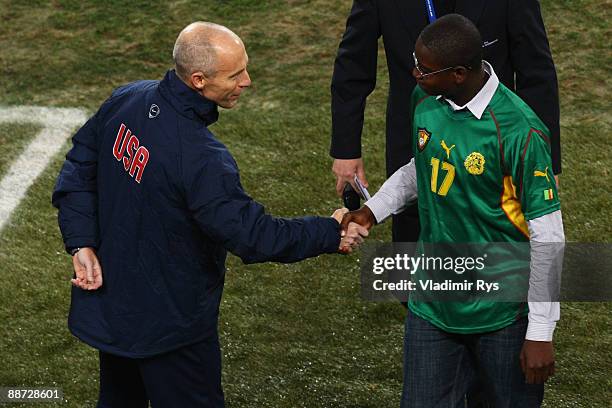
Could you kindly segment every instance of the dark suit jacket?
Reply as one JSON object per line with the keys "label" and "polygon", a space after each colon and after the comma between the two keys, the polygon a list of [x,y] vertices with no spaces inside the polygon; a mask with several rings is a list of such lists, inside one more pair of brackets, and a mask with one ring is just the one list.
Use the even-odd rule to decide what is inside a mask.
{"label": "dark suit jacket", "polygon": [[[386,145],[387,171],[389,176],[413,157],[409,100],[416,82],[411,73],[414,65],[412,55],[417,37],[428,22],[424,0],[354,0],[335,62],[331,87],[332,99],[332,132],[331,157],[345,159],[361,157],[361,136],[366,98],[375,89],[378,43],[378,38],[382,35],[387,61],[390,83],[387,108]],[[552,136],[551,142],[553,170],[557,175],[561,170],[559,127],[559,105],[556,73],[537,0],[456,0],[455,12],[466,16],[476,24],[485,43],[484,58],[491,63],[501,82],[514,91],[530,106],[549,128]],[[441,5],[442,0],[433,4]]]}

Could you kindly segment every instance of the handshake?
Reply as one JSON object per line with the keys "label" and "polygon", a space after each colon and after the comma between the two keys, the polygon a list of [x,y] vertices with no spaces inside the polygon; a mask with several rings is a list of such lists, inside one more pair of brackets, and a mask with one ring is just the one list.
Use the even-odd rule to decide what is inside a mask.
{"label": "handshake", "polygon": [[358,210],[354,211],[350,211],[346,208],[337,209],[332,216],[341,226],[341,239],[338,250],[339,253],[347,254],[351,252],[364,242],[364,238],[368,236],[371,228],[375,223],[375,218],[372,212],[367,206],[363,206]]}

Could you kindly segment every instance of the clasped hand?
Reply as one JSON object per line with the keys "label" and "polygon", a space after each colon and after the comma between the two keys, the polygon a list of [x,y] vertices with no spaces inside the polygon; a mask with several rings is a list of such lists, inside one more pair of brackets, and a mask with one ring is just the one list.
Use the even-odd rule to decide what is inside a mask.
{"label": "clasped hand", "polygon": [[[356,220],[352,214],[356,212],[349,212],[347,208],[342,208],[335,211],[332,217],[341,224],[341,240],[339,245],[338,252],[347,254],[351,252],[364,242],[364,238],[369,235],[369,229],[372,224],[368,225],[361,224]],[[358,222],[353,222],[352,220],[356,221]]]}

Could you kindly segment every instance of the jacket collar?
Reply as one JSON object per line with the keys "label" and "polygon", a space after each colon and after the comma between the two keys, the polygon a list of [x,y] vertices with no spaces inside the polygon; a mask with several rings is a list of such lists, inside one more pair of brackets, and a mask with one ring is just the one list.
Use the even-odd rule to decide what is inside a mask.
{"label": "jacket collar", "polygon": [[189,87],[177,76],[174,70],[169,70],[159,85],[159,90],[162,95],[173,107],[179,114],[191,119],[203,121],[206,127],[217,121],[218,117],[218,109],[215,103],[205,98]]}

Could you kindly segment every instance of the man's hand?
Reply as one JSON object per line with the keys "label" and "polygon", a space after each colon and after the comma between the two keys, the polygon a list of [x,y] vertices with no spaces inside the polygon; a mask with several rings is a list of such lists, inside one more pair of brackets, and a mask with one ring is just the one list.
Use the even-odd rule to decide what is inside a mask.
{"label": "man's hand", "polygon": [[73,257],[73,265],[76,277],[70,281],[76,287],[86,290],[95,290],[102,286],[102,270],[97,257],[93,248],[86,247],[79,250]]}
{"label": "man's hand", "polygon": [[560,178],[558,174],[556,174],[555,176],[554,174],[555,183],[556,181],[556,185],[557,191],[560,187]]}
{"label": "man's hand", "polygon": [[350,223],[355,223],[360,225],[369,231],[375,223],[375,219],[374,215],[370,209],[365,204],[363,207],[355,211],[347,212],[344,216],[341,222],[341,226],[343,231],[347,231]]}
{"label": "man's hand", "polygon": [[555,364],[554,351],[552,342],[537,341],[525,340],[520,355],[520,361],[522,370],[525,374],[526,382],[530,384],[539,384],[543,383],[555,373]]}
{"label": "man's hand", "polygon": [[356,174],[361,182],[367,189],[368,183],[366,178],[364,166],[362,157],[355,159],[335,159],[332,166],[332,170],[336,177],[336,189],[338,196],[342,196],[342,192],[346,183],[350,183],[357,192],[358,190],[354,182],[354,175]]}
{"label": "man's hand", "polygon": [[346,231],[341,231],[343,236],[340,243],[339,248],[339,252],[344,254],[352,252],[352,250],[357,248],[360,244],[364,242],[363,238],[368,236],[369,233],[367,229],[358,224],[354,223],[349,223],[347,227]]}
{"label": "man's hand", "polygon": [[[363,242],[363,237],[365,237],[369,234],[367,229],[355,223],[346,223],[346,227],[343,227],[341,233],[342,238],[339,247],[338,252],[346,254],[351,252]],[[334,211],[332,217],[341,225],[345,215],[349,213],[348,208],[343,207]]]}
{"label": "man's hand", "polygon": [[332,215],[333,218],[340,224],[341,224],[343,218],[345,214],[346,214],[350,211],[345,207],[343,207],[334,211],[334,212]]}

